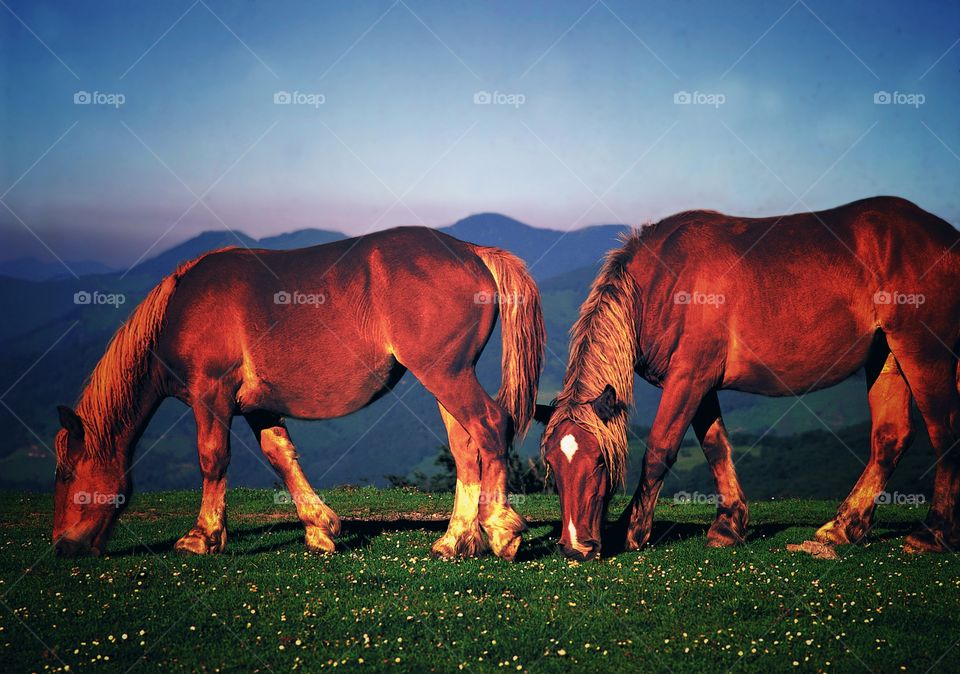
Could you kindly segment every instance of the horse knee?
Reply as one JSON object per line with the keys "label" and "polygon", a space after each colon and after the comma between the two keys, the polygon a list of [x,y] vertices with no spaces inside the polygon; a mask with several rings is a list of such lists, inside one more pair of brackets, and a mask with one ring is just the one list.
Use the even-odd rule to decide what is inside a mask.
{"label": "horse knee", "polygon": [[264,454],[275,467],[296,459],[296,452],[293,444],[284,434],[273,429],[264,429],[261,433],[261,448]]}
{"label": "horse knee", "polygon": [[657,481],[662,480],[676,462],[677,456],[677,452],[666,452],[654,451],[648,448],[645,460],[645,471],[646,475],[650,480]]}
{"label": "horse knee", "polygon": [[218,442],[209,442],[200,447],[199,460],[202,475],[207,479],[221,479],[226,473],[229,462],[229,452],[224,445]]}
{"label": "horse knee", "polygon": [[714,462],[723,459],[727,453],[727,447],[724,441],[725,436],[722,427],[718,424],[714,424],[707,432],[704,436],[702,442],[702,450],[708,460]]}
{"label": "horse knee", "polygon": [[509,441],[509,427],[511,423],[507,414],[496,408],[498,412],[489,414],[485,420],[476,422],[470,430],[471,438],[479,438],[477,443],[481,459],[496,459],[505,457]]}

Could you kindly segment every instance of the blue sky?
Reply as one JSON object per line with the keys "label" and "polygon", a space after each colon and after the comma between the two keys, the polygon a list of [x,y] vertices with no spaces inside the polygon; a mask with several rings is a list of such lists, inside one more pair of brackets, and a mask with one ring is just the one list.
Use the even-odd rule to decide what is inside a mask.
{"label": "blue sky", "polygon": [[[500,211],[536,226],[563,229],[610,222],[641,223],[696,206],[752,215],[828,207],[873,194],[901,194],[956,224],[960,221],[960,116],[960,7],[955,3],[781,1],[775,2],[420,2],[239,2],[178,0],[81,3],[5,0],[0,9],[0,233],[0,258],[37,255],[130,264],[152,246],[156,253],[201,231],[229,227],[257,237],[309,226],[358,233],[403,224],[445,225],[474,212]],[[106,95],[123,95],[122,105],[73,103],[76,92]],[[889,105],[874,104],[877,91],[901,94]],[[300,94],[289,106],[273,102],[282,91]],[[475,104],[477,92],[490,92],[491,104]],[[674,103],[679,92],[691,93],[691,104]]]}

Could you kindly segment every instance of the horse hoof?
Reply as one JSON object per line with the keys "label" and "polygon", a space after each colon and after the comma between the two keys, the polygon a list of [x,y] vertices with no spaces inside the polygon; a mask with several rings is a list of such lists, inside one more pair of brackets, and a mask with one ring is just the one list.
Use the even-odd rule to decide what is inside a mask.
{"label": "horse hoof", "polygon": [[710,530],[707,535],[707,539],[706,546],[712,548],[717,548],[734,547],[743,543],[743,538],[735,535],[729,531],[718,531]]}
{"label": "horse hoof", "polygon": [[724,520],[722,521],[715,521],[711,526],[707,534],[707,547],[717,548],[737,546],[745,542],[745,538],[743,533],[735,528],[729,521]]}
{"label": "horse hoof", "polygon": [[319,554],[327,554],[335,552],[336,546],[333,540],[328,533],[319,527],[307,527],[305,535],[306,547],[311,552]]}
{"label": "horse hoof", "polygon": [[433,543],[431,550],[431,554],[434,558],[443,559],[452,559],[457,556],[456,549],[456,540],[452,537],[444,536]]}
{"label": "horse hoof", "polygon": [[213,537],[219,538],[219,544],[211,544],[208,537],[201,532],[196,531],[192,531],[181,538],[175,543],[175,551],[183,553],[197,555],[215,554],[221,552],[225,544],[226,534],[222,531],[218,536],[216,533]]}
{"label": "horse hoof", "polygon": [[511,563],[517,556],[517,552],[520,548],[520,544],[524,538],[519,534],[504,531],[496,533],[490,537],[490,548],[496,556]]}
{"label": "horse hoof", "polygon": [[846,545],[851,543],[844,527],[839,527],[833,519],[819,528],[814,536],[815,540],[831,545]]}
{"label": "horse hoof", "polygon": [[488,547],[478,529],[464,531],[458,534],[446,533],[433,543],[431,550],[431,556],[442,559],[450,559],[458,557],[475,557],[486,551]]}
{"label": "horse hoof", "polygon": [[521,533],[527,529],[526,524],[519,514],[510,508],[501,507],[493,510],[482,522],[483,529],[487,536],[488,545],[495,556],[512,562],[516,555],[522,540]]}
{"label": "horse hoof", "polygon": [[645,535],[641,535],[637,532],[628,531],[625,538],[624,549],[626,551],[636,551],[642,548],[647,542],[650,534]]}
{"label": "horse hoof", "polygon": [[496,556],[507,561],[514,561],[523,537],[515,533],[512,537],[505,541],[501,539],[496,541],[491,540],[491,549]]}
{"label": "horse hoof", "polygon": [[942,533],[937,533],[924,529],[910,534],[905,540],[903,547],[904,553],[912,554],[952,552],[951,547],[944,542]]}
{"label": "horse hoof", "polygon": [[519,523],[512,527],[486,527],[487,538],[489,546],[494,555],[508,561],[513,561],[516,555],[522,540],[521,531],[525,530],[525,525],[518,519]]}

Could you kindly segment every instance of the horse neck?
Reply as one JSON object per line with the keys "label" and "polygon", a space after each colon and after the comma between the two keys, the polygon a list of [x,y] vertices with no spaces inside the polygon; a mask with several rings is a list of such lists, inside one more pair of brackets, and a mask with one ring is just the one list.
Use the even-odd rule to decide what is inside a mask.
{"label": "horse neck", "polygon": [[[95,409],[89,402],[85,394],[78,407],[78,412],[94,429],[95,445],[89,449],[103,459],[120,459],[121,465],[129,466],[133,451],[136,445],[164,397],[152,379],[141,383],[134,394],[121,402],[115,398],[110,404],[101,406],[94,414],[101,414],[103,418],[94,419],[90,418],[90,409]],[[86,400],[88,405],[83,405]]]}
{"label": "horse neck", "polygon": [[580,318],[585,324],[577,326],[578,332],[576,339],[572,342],[567,370],[558,402],[561,407],[564,403],[573,405],[587,403],[598,397],[608,383],[616,390],[618,400],[629,406],[633,403],[634,375],[639,356],[638,331],[639,316],[636,299],[621,294],[618,298],[601,302],[591,316]]}

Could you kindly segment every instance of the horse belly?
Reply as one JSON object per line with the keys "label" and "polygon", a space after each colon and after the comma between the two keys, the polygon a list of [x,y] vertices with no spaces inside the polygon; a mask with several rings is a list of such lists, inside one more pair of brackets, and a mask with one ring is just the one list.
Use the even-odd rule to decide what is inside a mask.
{"label": "horse belly", "polygon": [[341,355],[332,359],[317,355],[309,360],[305,359],[296,364],[278,368],[253,368],[251,373],[245,375],[237,397],[242,411],[257,409],[267,410],[290,417],[306,419],[328,419],[347,415],[366,406],[390,390],[406,370],[391,356],[386,353],[375,359]]}
{"label": "horse belly", "polygon": [[780,322],[780,329],[770,329],[770,324],[765,324],[749,331],[731,332],[722,387],[748,392],[773,396],[795,395],[832,386],[846,379],[863,366],[872,347],[874,330],[867,321],[853,313],[837,312],[814,323],[804,324],[795,320]]}

